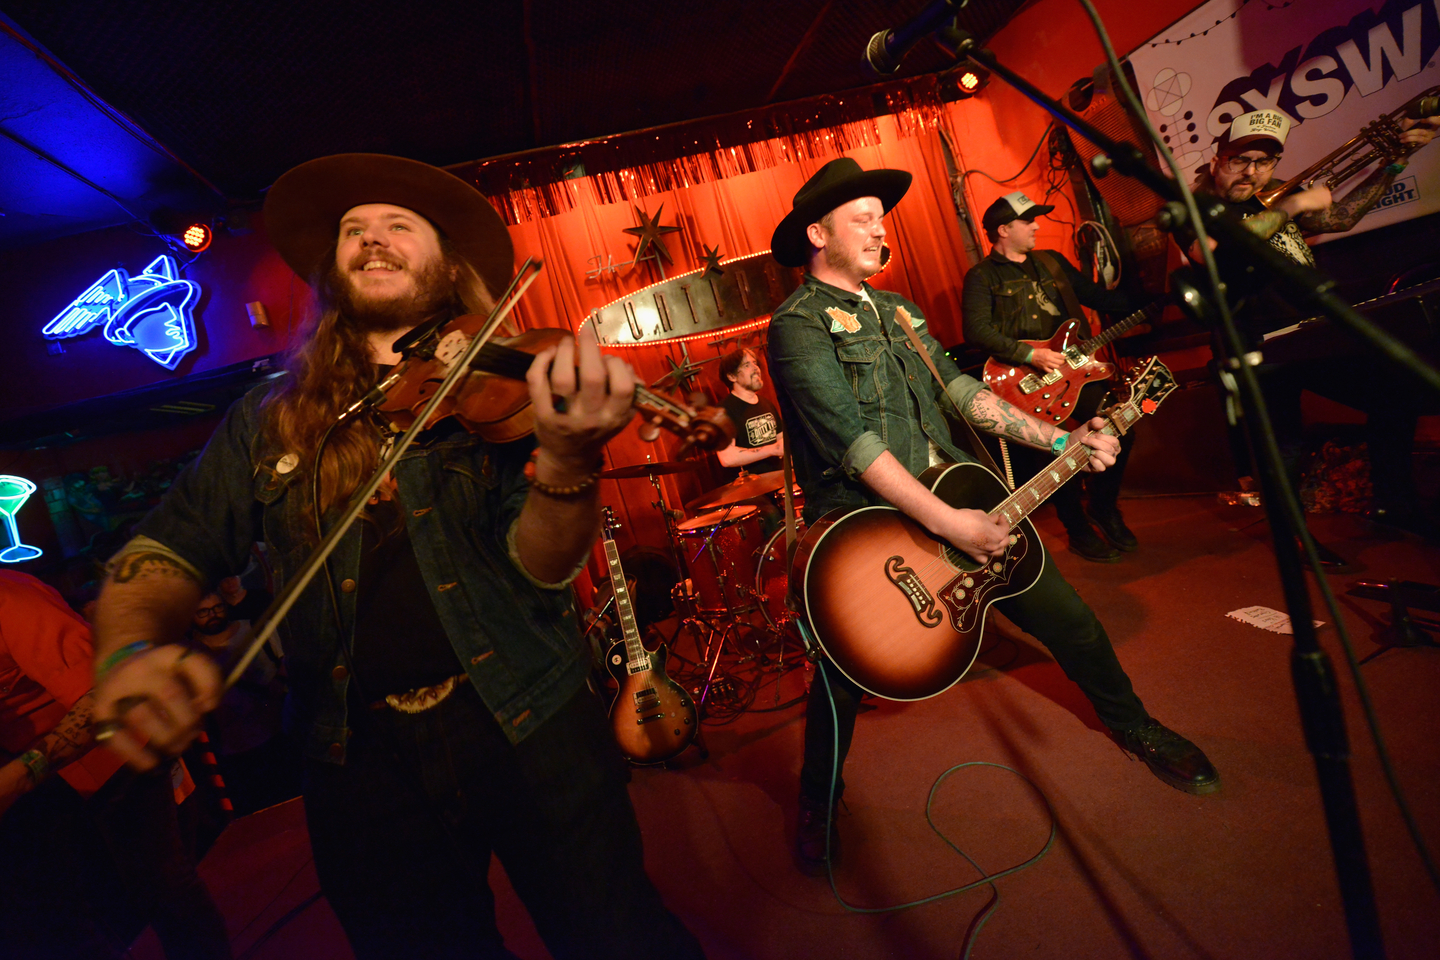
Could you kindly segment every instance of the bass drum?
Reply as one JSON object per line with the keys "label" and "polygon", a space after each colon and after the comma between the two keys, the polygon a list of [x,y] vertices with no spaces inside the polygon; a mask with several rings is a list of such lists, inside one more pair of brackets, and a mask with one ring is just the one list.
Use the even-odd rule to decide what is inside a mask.
{"label": "bass drum", "polygon": [[[786,557],[785,527],[781,526],[759,551],[755,587],[761,611],[770,627],[782,631],[796,616],[786,607],[786,598],[789,584]],[[797,529],[797,536],[803,536],[805,527],[802,523]]]}
{"label": "bass drum", "polygon": [[[673,616],[675,612],[672,594],[680,580],[674,561],[666,551],[646,546],[632,546],[621,555],[621,563],[627,579],[636,582],[631,597],[638,628],[643,638],[647,627]],[[605,588],[608,595],[609,587],[608,581]]]}

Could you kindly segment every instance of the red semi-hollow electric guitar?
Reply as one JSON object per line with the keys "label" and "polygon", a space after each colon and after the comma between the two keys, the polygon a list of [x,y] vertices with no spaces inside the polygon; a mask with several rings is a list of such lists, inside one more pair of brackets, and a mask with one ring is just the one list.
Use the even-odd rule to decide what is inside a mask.
{"label": "red semi-hollow electric guitar", "polygon": [[[790,580],[798,584],[801,613],[827,657],[851,680],[871,694],[894,700],[919,700],[939,694],[960,680],[976,658],[989,604],[1025,592],[1040,578],[1045,551],[1028,515],[1085,466],[1090,448],[1077,444],[1067,449],[1030,481],[1011,493],[997,475],[973,462],[930,467],[919,479],[951,507],[983,510],[1011,526],[1010,543],[1004,555],[981,565],[891,506],[831,511],[808,530],[797,549]],[[1108,416],[1107,434],[1124,434],[1176,387],[1169,369],[1152,357],[1116,389],[1130,396],[1101,415]]]}
{"label": "red semi-hollow electric guitar", "polygon": [[1082,319],[1068,319],[1049,340],[1023,340],[1019,342],[1038,349],[1048,349],[1062,354],[1065,360],[1057,369],[1043,373],[1027,364],[1011,365],[993,358],[986,360],[983,372],[983,380],[998,397],[1042,421],[1060,423],[1072,416],[1081,389],[1088,384],[1114,378],[1114,365],[1094,359],[1096,352],[1138,324],[1157,316],[1163,308],[1165,301],[1158,301],[1141,309],[1089,339],[1077,343]]}

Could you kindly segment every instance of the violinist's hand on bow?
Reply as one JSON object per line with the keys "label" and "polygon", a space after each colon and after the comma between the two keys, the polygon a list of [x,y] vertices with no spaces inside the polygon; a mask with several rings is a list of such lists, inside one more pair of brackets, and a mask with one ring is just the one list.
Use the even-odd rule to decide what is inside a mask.
{"label": "violinist's hand on bow", "polygon": [[[632,401],[636,378],[628,365],[616,357],[602,355],[592,329],[587,325],[577,338],[567,338],[559,344],[538,353],[526,376],[535,412],[535,431],[541,459],[550,461],[559,472],[583,477],[593,471],[605,444],[629,424],[634,416]],[[547,483],[565,482],[545,476]]]}
{"label": "violinist's hand on bow", "polygon": [[1091,455],[1083,469],[1088,472],[1099,473],[1114,465],[1120,451],[1120,444],[1117,437],[1100,432],[1106,425],[1104,418],[1094,417],[1073,432],[1067,443],[1067,448],[1078,443],[1088,447]]}
{"label": "violinist's hand on bow", "polygon": [[97,683],[92,719],[99,739],[135,769],[148,770],[163,759],[178,755],[201,733],[204,714],[218,706],[223,684],[218,669],[207,655],[195,655],[183,645],[164,644],[124,660]]}

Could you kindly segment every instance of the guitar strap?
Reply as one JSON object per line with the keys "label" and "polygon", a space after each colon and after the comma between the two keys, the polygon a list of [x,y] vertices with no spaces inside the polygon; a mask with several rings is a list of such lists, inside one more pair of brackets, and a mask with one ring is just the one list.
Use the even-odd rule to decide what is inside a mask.
{"label": "guitar strap", "polygon": [[954,419],[958,425],[952,429],[952,439],[972,456],[976,462],[997,474],[1000,470],[970,423],[965,418],[954,398],[950,396],[929,352],[919,339],[903,309],[897,309],[893,316],[907,336],[913,349],[920,355],[939,386],[941,394],[947,398],[955,414]]}
{"label": "guitar strap", "polygon": [[1057,285],[1068,317],[1080,319],[1085,330],[1089,331],[1089,321],[1084,313],[1067,275],[1049,251],[1033,250],[1032,254],[1040,265],[1046,270]]}

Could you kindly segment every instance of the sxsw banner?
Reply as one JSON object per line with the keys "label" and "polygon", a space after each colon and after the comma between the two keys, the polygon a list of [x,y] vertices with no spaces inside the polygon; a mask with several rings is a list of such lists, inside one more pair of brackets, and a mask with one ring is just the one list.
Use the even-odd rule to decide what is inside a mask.
{"label": "sxsw banner", "polygon": [[[1284,110],[1293,124],[1275,177],[1285,181],[1342,145],[1364,126],[1440,82],[1440,0],[1210,0],[1129,55],[1150,118],[1189,177],[1214,156],[1216,140],[1237,115],[1261,108]],[[1418,151],[1382,201],[1352,230],[1356,233],[1440,210],[1440,139]],[[1369,170],[1335,188],[1341,197],[1364,179]]]}

